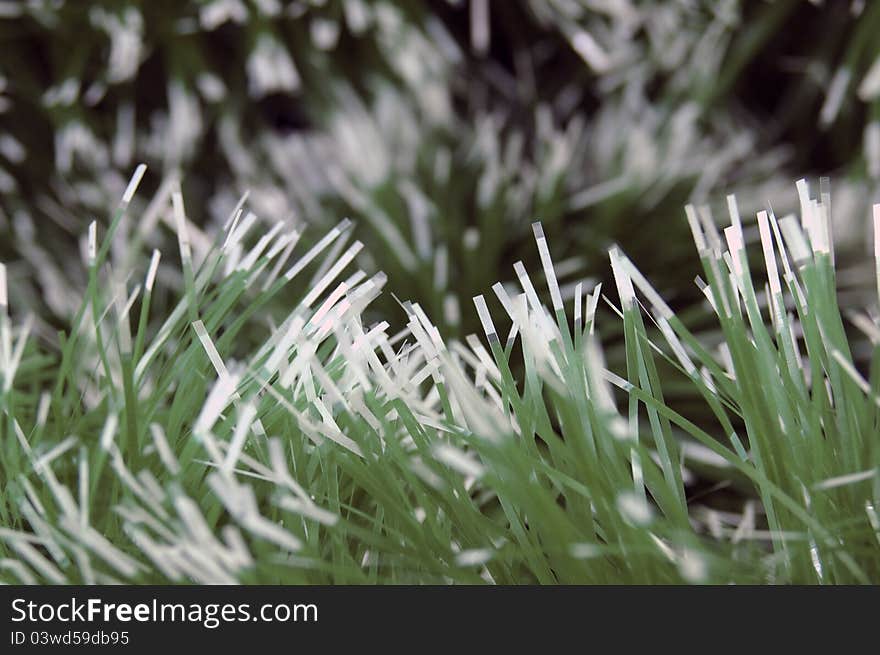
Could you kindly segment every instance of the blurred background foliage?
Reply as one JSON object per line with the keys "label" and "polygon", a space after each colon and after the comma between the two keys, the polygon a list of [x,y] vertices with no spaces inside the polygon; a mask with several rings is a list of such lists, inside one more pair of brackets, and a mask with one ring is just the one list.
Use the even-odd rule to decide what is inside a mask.
{"label": "blurred background foliage", "polygon": [[[837,245],[859,262],[880,166],[880,2],[788,0],[472,0],[317,0],[103,1],[25,0],[0,4],[0,258],[9,262],[19,300],[60,321],[71,311],[71,287],[80,284],[77,246],[90,219],[106,222],[137,162],[150,165],[144,189],[161,192],[163,181],[181,177],[189,217],[207,233],[224,223],[243,192],[250,191],[248,205],[268,227],[281,220],[313,240],[346,215],[356,222],[351,236],[366,243],[361,265],[386,272],[395,297],[419,301],[448,335],[463,335],[477,328],[469,300],[496,281],[514,279],[514,261],[536,269],[530,222],[542,220],[568,299],[580,280],[586,289],[609,276],[606,249],[618,242],[679,309],[702,297],[690,278],[696,261],[681,208],[689,200],[722,211],[726,192],[736,192],[746,220],[773,197],[789,204],[772,207],[779,216],[796,206],[792,178],[833,175]],[[173,231],[161,221],[145,235],[147,245],[160,245]],[[858,289],[871,272],[856,265],[840,282]],[[394,297],[387,293],[373,311],[397,317]]]}

